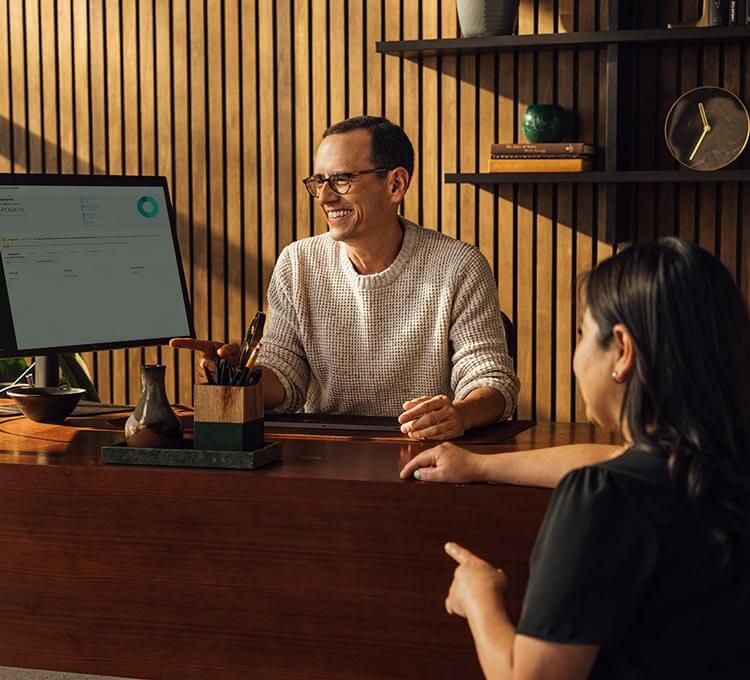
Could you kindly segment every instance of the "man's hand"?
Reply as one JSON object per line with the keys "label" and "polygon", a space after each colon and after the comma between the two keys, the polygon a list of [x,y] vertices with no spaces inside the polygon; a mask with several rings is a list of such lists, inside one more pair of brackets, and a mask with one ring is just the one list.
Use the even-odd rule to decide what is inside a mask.
{"label": "man's hand", "polygon": [[216,341],[186,338],[174,338],[169,341],[169,346],[176,349],[187,349],[198,352],[199,376],[206,381],[206,372],[208,369],[214,376],[216,371],[216,358],[225,358],[232,367],[236,366],[240,352],[240,348],[238,344],[226,344]]}
{"label": "man's hand", "polygon": [[464,413],[445,395],[438,395],[434,397],[424,396],[403,403],[404,412],[397,418],[401,424],[401,431],[407,434],[410,438],[420,440],[424,439],[441,440],[453,439],[462,436],[469,426]]}
{"label": "man's hand", "polygon": [[444,547],[446,553],[458,563],[445,603],[445,607],[448,614],[454,614],[466,618],[472,613],[477,613],[481,610],[489,608],[504,609],[504,594],[507,584],[507,579],[503,571],[496,569],[491,565],[456,543],[448,542]]}
{"label": "man's hand", "polygon": [[445,442],[418,454],[407,463],[400,472],[400,476],[403,480],[413,474],[415,478],[424,481],[464,483],[480,481],[484,478],[483,466],[484,456],[470,452],[451,443]]}

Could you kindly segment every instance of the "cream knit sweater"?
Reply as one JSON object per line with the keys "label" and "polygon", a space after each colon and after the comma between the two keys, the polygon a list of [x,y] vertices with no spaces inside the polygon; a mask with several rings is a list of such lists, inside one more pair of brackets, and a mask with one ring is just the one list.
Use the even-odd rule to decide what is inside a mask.
{"label": "cream knit sweater", "polygon": [[402,412],[402,402],[419,396],[445,394],[454,399],[463,399],[474,389],[489,385],[505,395],[505,418],[514,410],[519,384],[508,355],[499,308],[496,285],[486,260],[475,247],[403,220],[404,236],[399,254],[385,271],[371,275],[359,275],[346,255],[345,247],[325,234],[294,242],[283,250],[274,269],[268,292],[270,314],[258,363],[275,371],[287,395],[279,410],[313,412],[397,416]]}

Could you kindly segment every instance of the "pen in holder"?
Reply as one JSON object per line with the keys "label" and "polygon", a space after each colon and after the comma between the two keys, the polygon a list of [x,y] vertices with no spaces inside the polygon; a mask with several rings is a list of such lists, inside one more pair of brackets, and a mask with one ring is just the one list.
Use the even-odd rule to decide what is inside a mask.
{"label": "pen in holder", "polygon": [[262,385],[230,386],[226,385],[198,384],[194,386],[194,448],[202,450],[241,451],[250,451],[262,448],[264,444],[264,409]]}

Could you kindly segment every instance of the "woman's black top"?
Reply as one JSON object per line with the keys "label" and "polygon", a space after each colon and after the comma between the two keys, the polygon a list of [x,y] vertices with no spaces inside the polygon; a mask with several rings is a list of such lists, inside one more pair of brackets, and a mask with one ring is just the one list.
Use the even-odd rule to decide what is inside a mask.
{"label": "woman's black top", "polygon": [[532,554],[530,576],[518,632],[531,637],[560,643],[591,644],[601,646],[590,678],[613,680],[627,679],[750,678],[750,598],[744,597],[748,576],[725,575],[715,567],[715,552],[673,485],[664,459],[632,448],[611,461],[573,471],[562,480],[552,498]]}

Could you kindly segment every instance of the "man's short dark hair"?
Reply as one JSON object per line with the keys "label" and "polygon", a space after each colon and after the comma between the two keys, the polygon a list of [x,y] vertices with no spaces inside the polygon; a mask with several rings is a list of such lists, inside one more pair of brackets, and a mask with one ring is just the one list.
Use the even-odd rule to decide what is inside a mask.
{"label": "man's short dark hair", "polygon": [[323,134],[323,138],[336,134],[346,133],[354,130],[363,129],[369,132],[371,140],[371,160],[375,167],[391,168],[402,167],[406,169],[411,180],[414,166],[414,150],[411,142],[402,128],[383,117],[367,116],[356,116],[330,126]]}

